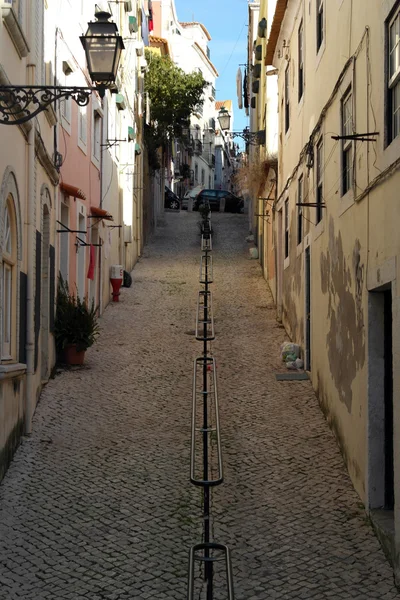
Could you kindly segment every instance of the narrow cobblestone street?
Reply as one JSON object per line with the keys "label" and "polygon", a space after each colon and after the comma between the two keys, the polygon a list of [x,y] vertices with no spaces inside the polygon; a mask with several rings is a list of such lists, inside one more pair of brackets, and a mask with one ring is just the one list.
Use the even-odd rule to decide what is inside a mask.
{"label": "narrow cobblestone street", "polygon": [[[189,484],[189,464],[192,362],[202,349],[193,336],[198,286],[200,247],[197,213],[166,213],[166,226],[158,230],[133,273],[133,287],[122,290],[121,303],[109,305],[101,320],[101,337],[87,353],[85,367],[59,371],[45,388],[35,415],[33,434],[24,439],[0,488],[0,599],[59,600],[144,600],[185,599],[189,546],[202,540],[200,491]],[[228,544],[232,552],[235,592],[237,600],[298,599],[399,599],[390,568],[348,478],[336,444],[307,381],[277,382],[274,373],[283,371],[278,349],[286,334],[276,321],[272,301],[257,261],[249,260],[246,216],[215,214],[213,218],[214,304],[216,335],[213,351],[217,361],[225,482],[213,494],[213,531],[215,541]],[[216,590],[215,600],[224,598],[222,591]]]}

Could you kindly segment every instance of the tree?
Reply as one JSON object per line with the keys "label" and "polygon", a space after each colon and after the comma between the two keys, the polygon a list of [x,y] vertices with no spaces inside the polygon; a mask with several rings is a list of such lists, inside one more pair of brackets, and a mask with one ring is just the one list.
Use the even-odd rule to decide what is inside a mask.
{"label": "tree", "polygon": [[150,153],[160,146],[165,146],[171,139],[182,136],[182,129],[190,124],[190,116],[198,106],[203,106],[203,93],[207,83],[200,72],[194,72],[187,74],[180,68],[176,66],[168,56],[161,56],[146,49],[146,59],[149,67],[145,77],[145,90],[149,95],[151,111],[151,126],[146,128],[145,133],[146,144]]}

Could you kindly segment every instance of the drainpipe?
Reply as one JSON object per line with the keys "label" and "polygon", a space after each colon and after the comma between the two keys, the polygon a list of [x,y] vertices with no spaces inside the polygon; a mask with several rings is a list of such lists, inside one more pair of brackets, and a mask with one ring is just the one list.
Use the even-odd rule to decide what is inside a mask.
{"label": "drainpipe", "polygon": [[[30,434],[32,430],[32,420],[33,416],[35,399],[34,386],[34,360],[35,342],[34,319],[35,300],[34,295],[34,276],[36,248],[35,228],[35,124],[33,120],[28,136],[28,160],[27,207],[27,329],[26,352],[27,369],[25,403],[25,434]],[[35,9],[36,3],[31,2],[31,48],[30,59],[34,58],[33,53],[35,46]],[[27,67],[27,80],[29,85],[34,85],[36,77],[36,64],[31,60]]]}

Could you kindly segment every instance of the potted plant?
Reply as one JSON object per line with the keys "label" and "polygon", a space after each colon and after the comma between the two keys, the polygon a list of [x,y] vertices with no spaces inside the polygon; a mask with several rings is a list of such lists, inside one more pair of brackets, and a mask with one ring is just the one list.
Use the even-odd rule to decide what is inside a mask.
{"label": "potted plant", "polygon": [[58,357],[68,364],[75,365],[79,365],[83,364],[86,350],[93,344],[99,332],[97,313],[97,307],[95,307],[93,299],[90,304],[86,298],[82,299],[77,295],[72,294],[69,290],[68,283],[60,276],[58,284],[58,288],[55,323],[55,338]]}

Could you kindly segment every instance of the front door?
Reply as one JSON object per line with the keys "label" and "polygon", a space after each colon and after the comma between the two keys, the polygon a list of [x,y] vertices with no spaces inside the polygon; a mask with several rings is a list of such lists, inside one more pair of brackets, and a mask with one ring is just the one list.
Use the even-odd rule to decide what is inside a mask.
{"label": "front door", "polygon": [[305,251],[305,369],[309,372],[311,369],[311,280],[310,257],[310,247],[307,247]]}

